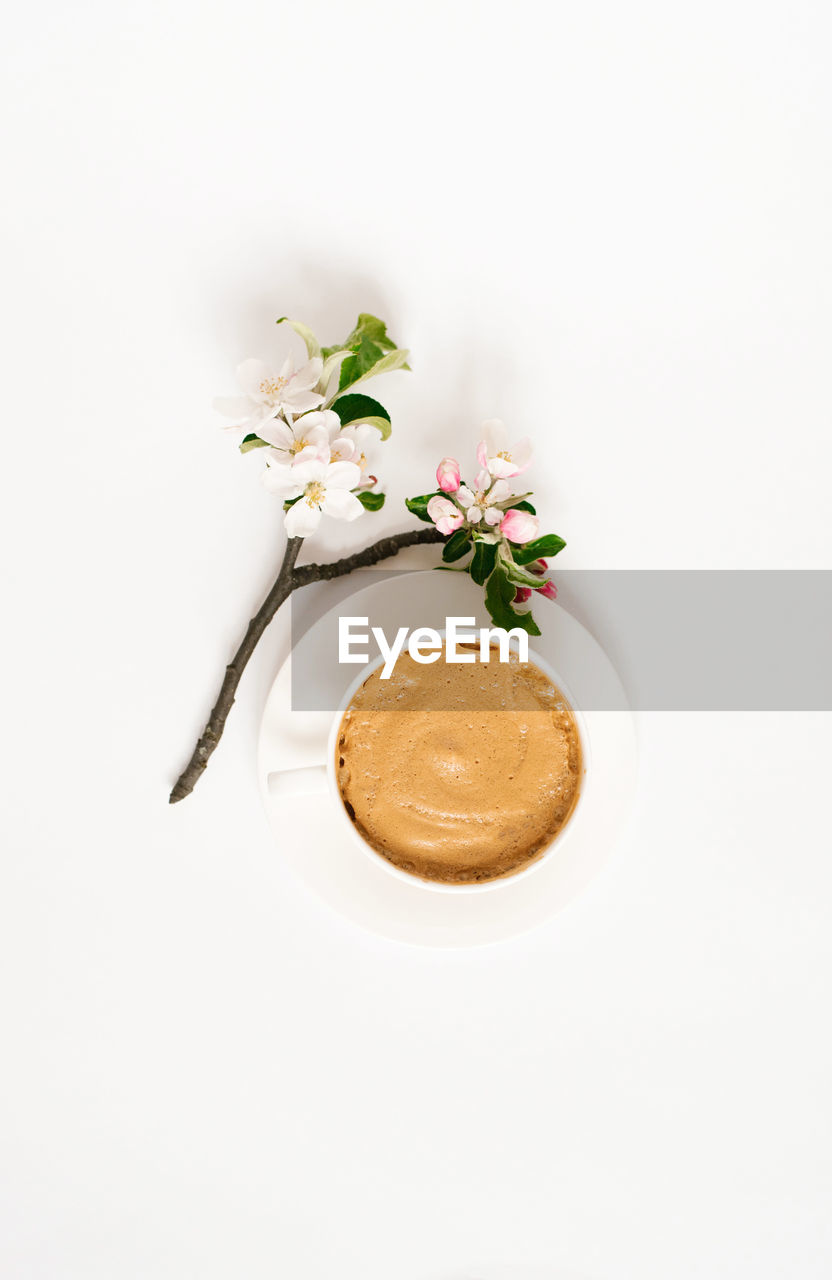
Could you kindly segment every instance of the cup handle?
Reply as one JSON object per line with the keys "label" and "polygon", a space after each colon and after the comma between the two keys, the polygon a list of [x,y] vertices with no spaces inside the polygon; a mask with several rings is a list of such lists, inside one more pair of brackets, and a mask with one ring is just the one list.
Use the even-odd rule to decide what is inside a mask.
{"label": "cup handle", "polygon": [[277,797],[284,797],[321,794],[327,790],[327,770],[325,765],[316,765],[302,768],[273,772],[268,775],[267,782],[270,795]]}

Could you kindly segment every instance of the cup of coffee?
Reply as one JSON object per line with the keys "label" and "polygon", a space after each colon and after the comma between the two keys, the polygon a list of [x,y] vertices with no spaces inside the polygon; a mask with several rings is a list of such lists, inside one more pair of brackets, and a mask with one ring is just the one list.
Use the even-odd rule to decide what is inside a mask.
{"label": "cup of coffee", "polygon": [[382,656],[365,666],[350,684],[331,722],[326,765],[270,775],[269,790],[281,794],[328,789],[350,835],[368,856],[401,880],[450,893],[490,891],[532,873],[569,837],[585,801],[590,753],[585,728],[558,675],[535,653],[522,663],[513,647],[503,662],[495,645],[484,660],[478,646],[459,646],[463,661],[450,662],[442,649],[428,665],[403,652],[388,679],[382,679]]}

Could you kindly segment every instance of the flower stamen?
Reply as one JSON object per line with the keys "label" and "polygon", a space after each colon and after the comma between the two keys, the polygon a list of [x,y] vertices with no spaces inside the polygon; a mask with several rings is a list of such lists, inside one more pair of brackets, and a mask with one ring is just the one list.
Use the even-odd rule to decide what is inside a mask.
{"label": "flower stamen", "polygon": [[278,398],[288,382],[287,378],[280,376],[276,378],[266,378],[261,381],[259,388],[260,392],[273,401]]}
{"label": "flower stamen", "polygon": [[324,485],[317,481],[312,481],[306,488],[304,492],[304,498],[310,507],[316,506],[320,508],[325,496],[325,489]]}

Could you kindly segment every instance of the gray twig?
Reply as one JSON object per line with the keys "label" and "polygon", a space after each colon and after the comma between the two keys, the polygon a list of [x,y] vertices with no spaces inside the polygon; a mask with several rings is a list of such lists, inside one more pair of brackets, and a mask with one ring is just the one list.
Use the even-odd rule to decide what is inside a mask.
{"label": "gray twig", "polygon": [[314,582],[328,580],[351,573],[355,569],[371,566],[393,556],[407,546],[443,542],[443,535],[433,525],[385,537],[365,549],[328,564],[309,564],[296,569],[295,564],[303,538],[289,538],[277,577],[259,610],[251,620],[239,648],[226,668],[220,691],[205,728],[196,745],[189,761],[170,793],[169,803],[176,803],[190,794],[207,766],[208,761],[219,742],[243,672],[264,632],[279,608],[293,591]]}

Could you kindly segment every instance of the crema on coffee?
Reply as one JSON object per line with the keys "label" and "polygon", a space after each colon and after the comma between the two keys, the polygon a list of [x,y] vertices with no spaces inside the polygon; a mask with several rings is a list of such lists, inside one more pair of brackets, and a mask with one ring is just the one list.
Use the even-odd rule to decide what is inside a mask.
{"label": "crema on coffee", "polygon": [[564,696],[534,663],[498,662],[495,649],[488,663],[477,660],[467,665],[440,661],[425,666],[402,654],[387,681],[375,670],[354,695],[343,716],[336,744],[336,776],[345,808],[362,837],[394,866],[424,879],[452,884],[483,882],[515,874],[539,856],[569,820],[578,798],[583,770],[581,743],[574,715]]}

